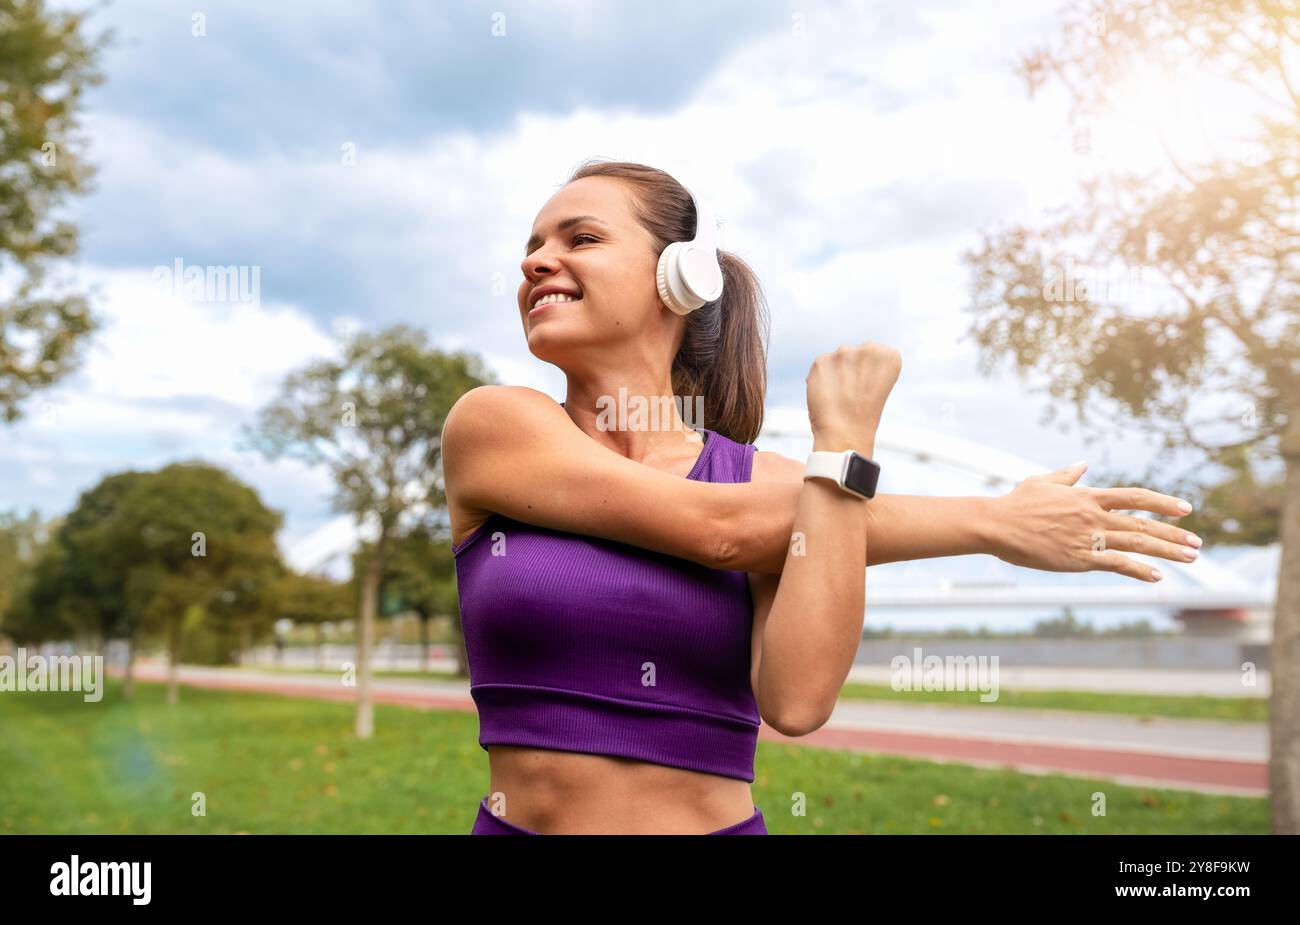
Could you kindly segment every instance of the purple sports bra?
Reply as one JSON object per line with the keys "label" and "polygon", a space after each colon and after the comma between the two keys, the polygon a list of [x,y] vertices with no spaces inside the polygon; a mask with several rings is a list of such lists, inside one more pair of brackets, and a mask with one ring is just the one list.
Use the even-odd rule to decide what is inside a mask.
{"label": "purple sports bra", "polygon": [[[750,679],[753,603],[745,571],[716,570],[682,559],[614,541],[539,527],[494,513],[453,549],[473,700],[478,708],[481,746],[512,745],[617,756],[752,781],[760,717]],[[688,478],[712,482],[749,482],[756,447],[698,427],[706,442]]]}

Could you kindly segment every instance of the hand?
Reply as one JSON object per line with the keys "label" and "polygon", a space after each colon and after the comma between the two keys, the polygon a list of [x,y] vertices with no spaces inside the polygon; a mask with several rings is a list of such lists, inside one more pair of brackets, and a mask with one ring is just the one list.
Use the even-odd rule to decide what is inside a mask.
{"label": "hand", "polygon": [[1163,522],[1114,512],[1118,510],[1143,510],[1179,518],[1190,512],[1179,509],[1179,499],[1139,487],[1091,488],[1073,485],[1086,469],[1085,464],[1027,478],[1008,494],[995,500],[994,544],[996,557],[1010,564],[1049,571],[1070,572],[1108,570],[1147,582],[1160,580],[1153,568],[1124,556],[1118,551],[1137,552],[1185,563],[1192,560],[1183,551],[1196,551],[1192,533]]}
{"label": "hand", "polygon": [[867,456],[872,455],[875,436],[885,402],[897,380],[901,367],[901,358],[897,350],[881,344],[866,342],[859,345],[843,345],[831,353],[817,356],[806,379],[808,411],[816,449],[832,450],[853,449]]}

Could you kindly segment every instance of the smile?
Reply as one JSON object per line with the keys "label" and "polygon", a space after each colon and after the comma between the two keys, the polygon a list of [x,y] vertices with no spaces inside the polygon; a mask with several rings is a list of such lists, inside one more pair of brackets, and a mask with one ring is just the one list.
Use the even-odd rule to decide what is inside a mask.
{"label": "smile", "polygon": [[581,301],[579,298],[567,297],[562,296],[557,298],[553,296],[545,296],[526,314],[530,318],[551,306],[558,304],[566,304]]}

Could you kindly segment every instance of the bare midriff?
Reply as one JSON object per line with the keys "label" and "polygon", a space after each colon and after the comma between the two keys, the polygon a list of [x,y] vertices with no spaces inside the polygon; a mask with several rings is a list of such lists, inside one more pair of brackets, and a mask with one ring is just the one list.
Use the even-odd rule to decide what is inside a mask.
{"label": "bare midriff", "polygon": [[618,757],[516,746],[489,745],[490,776],[488,809],[503,808],[501,819],[540,834],[707,834],[746,820],[755,813],[751,785],[748,781]]}

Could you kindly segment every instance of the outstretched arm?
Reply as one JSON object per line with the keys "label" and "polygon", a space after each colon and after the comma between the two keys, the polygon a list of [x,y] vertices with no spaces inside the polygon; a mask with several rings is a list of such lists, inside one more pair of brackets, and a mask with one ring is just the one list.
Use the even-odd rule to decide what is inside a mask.
{"label": "outstretched arm", "polygon": [[[985,553],[993,554],[996,514],[993,497],[939,497],[879,493],[867,503],[866,561],[868,566],[906,560]],[[774,452],[760,451],[755,454],[751,479],[765,487],[767,503],[736,512],[728,531],[734,542],[723,544],[730,557],[727,567],[756,573],[781,574],[793,531],[795,510],[803,480],[804,463]]]}
{"label": "outstretched arm", "polygon": [[[1200,539],[1171,523],[1116,512],[1120,510],[1141,510],[1172,517],[1186,516],[1177,498],[1139,487],[1089,488],[1074,485],[1084,470],[1067,469],[1028,478],[1011,492],[999,497],[968,496],[954,497],[878,494],[867,502],[866,564],[972,554],[989,554],[1021,567],[1066,572],[1109,570],[1140,580],[1153,581],[1151,567],[1120,554],[1124,550],[1186,563],[1195,558]],[[753,480],[765,489],[766,503],[751,505],[737,495],[718,528],[726,534],[724,568],[767,574],[780,574],[792,537],[794,516],[803,476],[804,462],[761,450],[755,455]]]}

